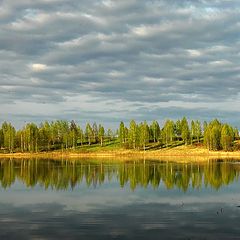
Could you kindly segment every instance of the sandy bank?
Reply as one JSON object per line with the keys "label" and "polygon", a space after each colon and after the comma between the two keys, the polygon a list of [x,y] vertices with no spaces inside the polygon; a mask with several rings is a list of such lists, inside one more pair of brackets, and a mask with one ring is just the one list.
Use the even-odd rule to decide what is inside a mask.
{"label": "sandy bank", "polygon": [[62,151],[64,152],[58,151],[51,152],[29,153],[16,153],[0,154],[0,158],[20,158],[18,159],[27,158],[51,158],[55,159],[59,158],[70,159],[75,159],[79,158],[80,159],[94,158],[113,159],[111,160],[118,159],[128,159],[126,160],[135,159],[152,159],[167,160],[184,161],[182,160],[188,161],[192,161],[192,160],[196,161],[200,160],[202,161],[212,159],[219,159],[223,158],[236,159],[240,159],[240,151],[229,152],[219,151],[208,151],[207,149],[196,147],[182,146],[180,147],[148,151],[121,150],[113,151],[82,152],[78,151]]}

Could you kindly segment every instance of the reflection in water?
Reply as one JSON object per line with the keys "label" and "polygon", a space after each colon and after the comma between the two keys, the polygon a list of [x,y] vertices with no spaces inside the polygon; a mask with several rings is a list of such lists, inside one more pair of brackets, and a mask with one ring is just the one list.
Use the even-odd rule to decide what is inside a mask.
{"label": "reflection in water", "polygon": [[[239,227],[240,217],[240,206],[239,178],[240,166],[239,162],[211,161],[203,163],[181,163],[150,161],[109,162],[102,163],[98,160],[92,161],[38,160],[0,160],[0,190],[1,194],[0,203],[0,239],[90,239],[94,240],[121,239],[220,239],[239,239],[240,233]],[[129,187],[135,191],[129,191]]]}
{"label": "reflection in water", "polygon": [[3,188],[9,188],[17,180],[21,181],[28,187],[32,187],[38,184],[46,189],[51,188],[58,190],[66,190],[70,188],[74,189],[79,184],[83,182],[88,186],[97,186],[109,181],[110,183],[113,178],[117,180],[122,188],[128,183],[133,191],[137,186],[144,187],[151,186],[156,189],[162,182],[167,189],[171,189],[175,187],[185,192],[189,187],[199,189],[205,186],[210,186],[217,189],[238,179],[240,170],[240,165],[221,161],[210,161],[206,163],[181,163],[148,161],[144,162],[140,161],[133,161],[117,163],[105,163],[80,161],[54,160],[5,160],[0,160],[0,183]]}

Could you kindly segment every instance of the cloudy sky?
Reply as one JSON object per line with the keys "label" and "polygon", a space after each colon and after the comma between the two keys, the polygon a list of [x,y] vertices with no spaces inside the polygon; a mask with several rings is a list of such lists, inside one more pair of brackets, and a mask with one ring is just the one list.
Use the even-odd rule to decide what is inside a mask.
{"label": "cloudy sky", "polygon": [[216,117],[240,127],[240,0],[70,0],[0,0],[0,121],[9,120],[20,127],[24,122],[60,119],[75,120],[81,123],[91,120],[114,126],[121,120],[128,121],[133,118],[139,121],[155,119],[161,121],[167,118],[180,118],[185,115],[192,119],[208,120]]}

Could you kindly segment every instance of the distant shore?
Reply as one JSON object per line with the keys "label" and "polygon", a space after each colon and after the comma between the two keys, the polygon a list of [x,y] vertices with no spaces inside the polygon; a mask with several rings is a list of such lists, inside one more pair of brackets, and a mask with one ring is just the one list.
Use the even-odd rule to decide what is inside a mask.
{"label": "distant shore", "polygon": [[227,152],[221,151],[210,151],[206,149],[201,147],[185,146],[179,146],[181,147],[170,148],[155,150],[142,151],[136,150],[126,150],[122,149],[116,150],[100,151],[102,150],[91,152],[92,151],[69,150],[61,151],[43,152],[31,153],[27,152],[23,153],[19,152],[13,153],[0,153],[0,158],[45,158],[62,158],[67,159],[67,158],[71,159],[76,158],[82,159],[83,158],[110,158],[113,160],[115,160],[111,158],[141,159],[145,158],[148,159],[159,159],[172,158],[176,159],[180,158],[187,159],[196,158],[207,159],[230,158],[236,158],[240,159],[240,151]]}

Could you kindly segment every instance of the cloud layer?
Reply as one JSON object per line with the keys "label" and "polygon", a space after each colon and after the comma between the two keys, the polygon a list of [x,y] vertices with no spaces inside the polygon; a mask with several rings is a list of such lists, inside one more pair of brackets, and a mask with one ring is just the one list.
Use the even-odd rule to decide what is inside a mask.
{"label": "cloud layer", "polygon": [[217,0],[208,1],[202,0],[191,1],[187,0],[125,0],[119,1],[73,0],[69,2],[65,0],[7,1],[2,0],[0,4],[0,91],[1,113],[0,120],[10,120],[22,125],[25,121],[37,121],[61,118],[83,122],[90,120],[100,121],[112,125],[121,120],[127,121],[132,118],[139,120],[163,120],[168,117],[179,118],[184,115],[204,120],[216,117],[240,126],[240,94],[240,32],[239,1]]}

